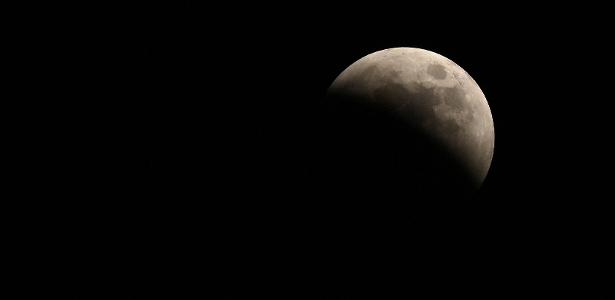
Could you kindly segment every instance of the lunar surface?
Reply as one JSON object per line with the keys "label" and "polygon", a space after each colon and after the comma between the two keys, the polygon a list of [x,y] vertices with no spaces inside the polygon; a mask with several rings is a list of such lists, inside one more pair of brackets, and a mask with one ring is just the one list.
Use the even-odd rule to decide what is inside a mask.
{"label": "lunar surface", "polygon": [[[436,191],[450,189],[473,193],[480,187],[490,168],[494,146],[494,127],[491,112],[485,96],[473,78],[459,66],[442,55],[418,48],[392,48],[370,54],[358,60],[341,73],[330,86],[327,95],[329,109],[337,120],[337,133],[340,140],[346,139],[345,153],[360,152],[350,164],[371,164],[370,171],[388,171],[396,169],[395,176],[401,178],[399,182],[411,187]],[[372,166],[387,164],[386,170]],[[383,176],[371,173],[362,176]]]}

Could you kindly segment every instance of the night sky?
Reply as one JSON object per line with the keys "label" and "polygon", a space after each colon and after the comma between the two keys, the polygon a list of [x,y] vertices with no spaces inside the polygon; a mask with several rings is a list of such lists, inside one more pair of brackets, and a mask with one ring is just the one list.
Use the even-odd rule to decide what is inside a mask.
{"label": "night sky", "polygon": [[[611,182],[609,148],[609,78],[604,19],[596,16],[597,8],[503,4],[394,3],[300,4],[235,3],[222,6],[186,1],[170,5],[149,3],[129,9],[105,46],[114,70],[99,74],[108,80],[108,101],[98,117],[105,124],[98,127],[104,155],[89,158],[101,177],[94,188],[84,187],[84,194],[96,199],[69,208],[80,224],[70,240],[83,245],[74,282],[75,299],[197,299],[253,299],[257,298],[312,299],[606,299],[612,296],[613,206],[608,188]],[[324,94],[331,83],[348,65],[371,52],[393,47],[419,47],[444,55],[465,69],[481,87],[491,107],[495,129],[495,149],[491,168],[482,188],[473,199],[459,199],[452,192],[436,197],[417,189],[411,182],[395,181],[404,172],[398,168],[378,169],[381,175],[361,176],[375,173],[373,157],[359,157],[354,171],[328,170],[328,129],[323,123]]]}

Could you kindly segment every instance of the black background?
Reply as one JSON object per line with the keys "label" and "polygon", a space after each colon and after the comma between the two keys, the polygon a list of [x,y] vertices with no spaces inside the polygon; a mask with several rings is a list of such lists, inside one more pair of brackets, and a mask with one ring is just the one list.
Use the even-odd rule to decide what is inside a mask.
{"label": "black background", "polygon": [[[228,297],[234,299],[281,297],[287,299],[442,299],[446,298],[511,299],[607,299],[612,293],[612,203],[608,191],[609,94],[605,22],[598,6],[443,3],[383,3],[309,4],[239,3],[220,6],[183,2],[172,5],[150,3],[125,9],[120,22],[112,20],[102,27],[102,40],[92,46],[102,53],[89,58],[97,63],[96,88],[86,88],[96,103],[79,119],[92,127],[79,132],[91,140],[92,155],[84,158],[83,172],[95,171],[93,177],[79,179],[82,198],[67,206],[71,264],[69,290],[78,299],[114,298],[123,299]],[[449,57],[471,74],[486,95],[494,118],[496,141],[492,166],[483,187],[472,201],[456,201],[454,195],[434,200],[408,186],[392,187],[379,178],[333,177],[326,172],[327,128],[322,126],[324,94],[335,77],[354,61],[372,52],[392,47],[420,47]]]}

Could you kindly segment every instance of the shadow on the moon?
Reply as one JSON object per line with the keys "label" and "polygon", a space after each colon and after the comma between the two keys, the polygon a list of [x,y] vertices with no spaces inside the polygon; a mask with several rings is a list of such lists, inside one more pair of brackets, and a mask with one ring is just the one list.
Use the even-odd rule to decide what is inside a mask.
{"label": "shadow on the moon", "polygon": [[449,217],[454,216],[473,196],[479,185],[473,181],[470,174],[448,149],[438,142],[427,133],[397,116],[391,111],[363,99],[351,99],[346,96],[328,94],[326,102],[326,107],[319,131],[318,144],[313,167],[314,173],[319,179],[321,190],[330,196],[324,206],[336,210],[341,210],[358,214],[368,213],[373,216],[379,215],[384,219],[401,215],[413,216],[418,218]]}

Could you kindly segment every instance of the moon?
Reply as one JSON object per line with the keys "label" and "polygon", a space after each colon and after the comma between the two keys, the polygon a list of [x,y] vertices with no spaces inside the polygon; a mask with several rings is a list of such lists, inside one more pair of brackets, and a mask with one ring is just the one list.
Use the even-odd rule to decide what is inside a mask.
{"label": "moon", "polygon": [[[330,115],[334,119],[336,139],[345,140],[336,144],[345,146],[344,153],[360,152],[351,163],[362,165],[366,160],[371,167],[365,169],[376,172],[362,175],[376,177],[384,175],[375,173],[394,170],[399,183],[430,193],[444,190],[473,193],[480,188],[488,173],[492,161],[494,146],[494,128],[492,114],[485,95],[471,76],[459,66],[444,56],[424,49],[403,47],[381,50],[365,56],[348,67],[336,78],[327,91],[326,102]],[[387,168],[375,168],[374,165],[387,165]]]}

